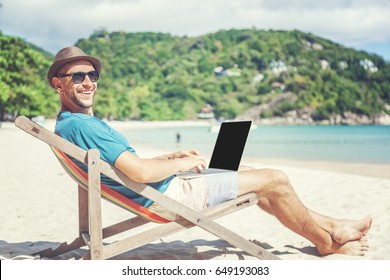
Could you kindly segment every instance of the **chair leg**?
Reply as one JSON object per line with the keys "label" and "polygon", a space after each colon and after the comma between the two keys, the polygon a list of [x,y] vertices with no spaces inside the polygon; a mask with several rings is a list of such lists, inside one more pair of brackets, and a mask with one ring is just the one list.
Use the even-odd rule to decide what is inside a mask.
{"label": "chair leg", "polygon": [[102,226],[101,203],[101,196],[100,173],[100,152],[96,149],[92,149],[88,151],[88,206],[89,228],[90,245],[91,259],[103,259],[103,239]]}
{"label": "chair leg", "polygon": [[88,191],[83,188],[83,187],[79,185],[78,188],[78,199],[79,219],[79,235],[80,237],[83,232],[88,232],[89,230],[88,206]]}

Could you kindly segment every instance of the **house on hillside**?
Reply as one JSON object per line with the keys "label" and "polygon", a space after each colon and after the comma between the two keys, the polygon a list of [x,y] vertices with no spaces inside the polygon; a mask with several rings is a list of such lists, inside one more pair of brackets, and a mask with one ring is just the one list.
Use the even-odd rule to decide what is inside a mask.
{"label": "house on hillside", "polygon": [[197,114],[198,118],[203,119],[210,119],[214,118],[213,108],[210,104],[206,104],[206,105],[202,107],[199,113]]}
{"label": "house on hillside", "polygon": [[319,62],[322,69],[323,70],[329,70],[331,69],[330,66],[329,62],[326,60],[320,60],[320,62]]}
{"label": "house on hillside", "polygon": [[271,85],[272,89],[275,90],[279,90],[283,92],[285,88],[285,85],[283,83],[277,82],[273,82]]}
{"label": "house on hillside", "polygon": [[256,71],[256,73],[253,78],[252,81],[253,83],[257,83],[261,82],[264,78],[265,76],[261,73],[258,71]]}
{"label": "house on hillside", "polygon": [[214,73],[217,77],[228,76],[234,76],[238,77],[241,76],[241,72],[239,71],[238,66],[236,63],[233,68],[225,69],[221,66],[215,67],[213,71],[214,71]]}
{"label": "house on hillside", "polygon": [[279,76],[282,72],[284,72],[288,70],[288,68],[285,63],[281,60],[275,60],[273,59],[270,63],[269,68],[270,66],[270,71]]}
{"label": "house on hillside", "polygon": [[372,73],[374,73],[378,71],[378,69],[376,65],[372,61],[368,59],[364,59],[359,61],[359,65],[361,66],[366,70]]}
{"label": "house on hillside", "polygon": [[339,63],[339,67],[343,70],[347,68],[348,68],[348,63],[345,61],[340,61]]}

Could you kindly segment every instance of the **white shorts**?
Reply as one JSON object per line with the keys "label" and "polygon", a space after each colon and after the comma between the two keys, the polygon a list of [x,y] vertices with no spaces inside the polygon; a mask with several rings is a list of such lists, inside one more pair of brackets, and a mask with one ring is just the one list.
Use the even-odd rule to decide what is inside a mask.
{"label": "white shorts", "polygon": [[[234,199],[237,197],[238,187],[238,176],[237,172],[223,172],[225,173],[211,174],[191,179],[174,178],[171,182],[164,194],[168,197],[196,211],[200,212],[206,209],[206,208],[214,206],[226,201]],[[167,209],[159,204],[155,202],[147,209],[169,220],[174,220],[178,217],[175,213]]]}

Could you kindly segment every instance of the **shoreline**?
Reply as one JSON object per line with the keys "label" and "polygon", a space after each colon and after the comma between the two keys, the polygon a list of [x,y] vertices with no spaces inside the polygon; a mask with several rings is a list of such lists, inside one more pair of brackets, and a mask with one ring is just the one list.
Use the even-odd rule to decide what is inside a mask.
{"label": "shoreline", "polygon": [[[144,129],[153,128],[176,127],[186,127],[190,126],[194,127],[199,126],[208,126],[217,124],[221,123],[215,119],[205,119],[183,120],[153,120],[155,121],[129,120],[122,121],[116,120],[112,120],[102,119],[116,129],[131,128],[146,128]],[[253,121],[253,124],[259,126],[301,126],[325,126],[323,127],[332,126],[386,126],[390,126],[390,123],[383,123],[363,124],[359,123],[353,124],[340,124],[306,123],[282,123],[269,121],[259,122]],[[44,119],[44,127],[54,127],[56,119],[51,118],[47,119]],[[6,121],[2,122],[2,126],[6,127],[14,123],[10,121]]]}
{"label": "shoreline", "polygon": [[317,170],[330,171],[340,173],[350,174],[370,177],[390,179],[390,164],[382,163],[351,162],[332,161],[312,160],[286,159],[288,158],[249,158],[243,159],[243,163],[260,162],[264,165],[277,166],[284,166],[298,168],[302,168],[312,170]]}

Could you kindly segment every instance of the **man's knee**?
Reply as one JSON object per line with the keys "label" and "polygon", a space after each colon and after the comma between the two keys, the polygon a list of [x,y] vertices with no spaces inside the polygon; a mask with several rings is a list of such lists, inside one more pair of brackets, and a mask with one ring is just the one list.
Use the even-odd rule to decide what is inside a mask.
{"label": "man's knee", "polygon": [[292,189],[292,188],[287,175],[282,171],[278,170],[270,170],[271,177],[272,183],[271,193],[274,195],[278,196],[278,197],[287,195],[291,193]]}
{"label": "man's knee", "polygon": [[285,193],[289,192],[291,188],[287,175],[283,172],[279,170],[271,169],[255,169],[253,170],[240,172],[239,181],[239,185],[241,188],[241,194],[249,192],[254,192],[258,193],[262,197],[270,198],[283,195]]}

